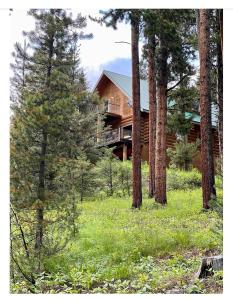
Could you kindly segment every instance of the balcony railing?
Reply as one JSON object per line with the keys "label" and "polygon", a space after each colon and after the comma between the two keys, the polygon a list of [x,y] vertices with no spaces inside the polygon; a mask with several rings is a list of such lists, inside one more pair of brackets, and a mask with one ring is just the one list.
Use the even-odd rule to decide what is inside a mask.
{"label": "balcony railing", "polygon": [[111,114],[118,115],[120,115],[120,104],[112,102],[113,101],[107,100],[106,100],[104,104],[104,112]]}
{"label": "balcony railing", "polygon": [[105,142],[106,146],[108,144],[110,144],[120,141],[120,128],[118,128],[110,130],[105,133]]}
{"label": "balcony railing", "polygon": [[112,144],[118,142],[122,140],[126,140],[131,141],[132,139],[132,129],[128,128],[120,127],[119,128],[108,130],[105,134],[104,140],[104,144],[107,145]]}

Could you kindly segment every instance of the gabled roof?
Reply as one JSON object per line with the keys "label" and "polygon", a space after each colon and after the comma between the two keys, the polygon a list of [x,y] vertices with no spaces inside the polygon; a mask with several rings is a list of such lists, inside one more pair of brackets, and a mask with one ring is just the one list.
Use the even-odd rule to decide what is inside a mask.
{"label": "gabled roof", "polygon": [[[104,75],[112,81],[128,98],[128,102],[131,106],[132,102],[132,77],[131,77],[117,73],[105,70],[104,70],[101,75],[94,88],[93,87],[93,91],[95,91],[99,83],[100,82]],[[149,111],[149,99],[148,84],[147,80],[140,80],[140,99],[141,111]],[[217,126],[217,110],[216,106],[212,105],[212,124],[214,127]],[[195,123],[200,123],[200,115],[194,113],[192,117],[192,121]],[[186,113],[188,118],[190,115],[190,113]],[[172,108],[172,103],[170,103],[170,104]]]}
{"label": "gabled roof", "polygon": [[[101,75],[93,90],[95,90],[103,76],[105,75],[127,96],[130,104],[132,103],[132,77],[105,70],[104,70]],[[145,80],[140,80],[140,94],[141,110],[144,111],[149,111],[149,101],[148,86],[148,82]]]}

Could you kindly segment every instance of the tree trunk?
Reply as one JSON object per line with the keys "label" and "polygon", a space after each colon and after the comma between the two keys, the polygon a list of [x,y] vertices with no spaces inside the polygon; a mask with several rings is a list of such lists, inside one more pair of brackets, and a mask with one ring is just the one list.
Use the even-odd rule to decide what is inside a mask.
{"label": "tree trunk", "polygon": [[218,118],[218,127],[219,147],[219,151],[221,166],[221,171],[223,168],[223,63],[222,42],[222,34],[223,14],[222,10],[217,10],[217,22],[219,37],[217,41],[217,60],[218,80],[218,93],[217,98],[219,111]]}
{"label": "tree trunk", "polygon": [[157,104],[156,127],[156,143],[155,166],[155,200],[162,204],[167,204],[166,193],[166,134],[167,112],[167,64],[168,52],[166,47],[164,46],[163,39],[161,39],[160,44],[159,62],[158,71],[158,87]]}
{"label": "tree trunk", "polygon": [[80,197],[80,201],[83,202],[83,193],[84,189],[83,184],[84,186],[83,181],[83,174],[81,174],[81,184]]}
{"label": "tree trunk", "polygon": [[154,35],[150,35],[148,38],[148,47],[149,45],[148,54],[148,72],[149,94],[149,197],[151,198],[155,196],[155,151],[156,129],[156,92],[155,69],[155,39]]}
{"label": "tree trunk", "polygon": [[140,92],[139,61],[138,46],[139,34],[139,30],[138,19],[131,20],[131,35],[132,67],[132,106],[133,112],[132,129],[132,148],[133,180],[133,199],[132,208],[140,208],[142,201],[141,178],[141,143],[140,108]]}
{"label": "tree trunk", "polygon": [[209,208],[209,201],[213,196],[215,192],[214,183],[213,157],[212,148],[212,135],[211,112],[211,103],[209,87],[209,68],[210,66],[208,49],[209,51],[209,33],[208,14],[208,10],[202,9],[200,11],[199,36],[199,45],[200,67],[200,108],[201,122],[200,126],[201,132],[201,150],[202,172],[202,183],[203,203],[203,207],[207,209]]}
{"label": "tree trunk", "polygon": [[113,194],[113,185],[112,170],[112,158],[110,158],[109,161],[109,181],[110,195],[111,197]]}
{"label": "tree trunk", "polygon": [[74,191],[72,191],[72,217],[73,233],[73,237],[77,236],[76,235],[76,226],[75,222],[76,214],[76,200]]}
{"label": "tree trunk", "polygon": [[[39,264],[38,270],[39,269],[40,270],[41,255],[41,251],[43,240],[43,225],[44,213],[45,191],[45,181],[46,165],[45,161],[47,146],[48,135],[47,132],[47,128],[46,124],[42,130],[42,138],[40,158],[39,171],[39,177],[38,194],[39,204],[36,211],[36,225],[35,248]],[[45,93],[49,92],[51,72],[52,72],[52,60],[54,48],[53,44],[54,42],[54,38],[52,34],[50,41],[48,55],[47,75],[46,82],[46,86]],[[47,100],[48,102],[49,100],[49,95]]]}
{"label": "tree trunk", "polygon": [[43,207],[45,199],[45,159],[47,144],[47,134],[45,131],[43,134],[43,140],[41,146],[40,162],[39,171],[39,181],[38,194],[38,198],[40,201],[37,207],[36,214],[36,234],[35,249],[39,258],[40,258],[40,254],[42,245],[43,235],[43,217],[44,207]]}
{"label": "tree trunk", "polygon": [[223,9],[218,9],[217,11],[218,17],[217,15],[219,28],[220,38],[221,51],[223,54]]}

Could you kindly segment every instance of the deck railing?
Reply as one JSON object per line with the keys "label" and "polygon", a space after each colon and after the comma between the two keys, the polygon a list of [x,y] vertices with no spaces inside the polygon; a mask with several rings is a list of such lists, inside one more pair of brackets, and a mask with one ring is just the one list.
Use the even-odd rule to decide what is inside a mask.
{"label": "deck railing", "polygon": [[105,135],[105,142],[106,146],[108,144],[114,143],[120,141],[121,136],[120,133],[120,128],[115,128],[117,129],[112,129],[106,132]]}
{"label": "deck railing", "polygon": [[111,100],[106,100],[104,104],[104,111],[107,113],[118,115],[120,115],[120,104],[112,102]]}
{"label": "deck railing", "polygon": [[118,142],[122,140],[127,140],[131,141],[132,139],[132,130],[119,127],[120,128],[112,129],[108,130],[105,134],[104,140],[104,144],[107,145],[112,144]]}

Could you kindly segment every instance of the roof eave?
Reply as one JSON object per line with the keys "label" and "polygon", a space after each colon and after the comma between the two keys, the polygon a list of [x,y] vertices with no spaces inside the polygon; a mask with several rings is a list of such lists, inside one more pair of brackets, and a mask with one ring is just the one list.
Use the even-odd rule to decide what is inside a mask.
{"label": "roof eave", "polygon": [[106,76],[105,72],[103,70],[98,80],[92,90],[92,94],[93,93],[96,91],[97,87],[102,79],[104,75]]}

